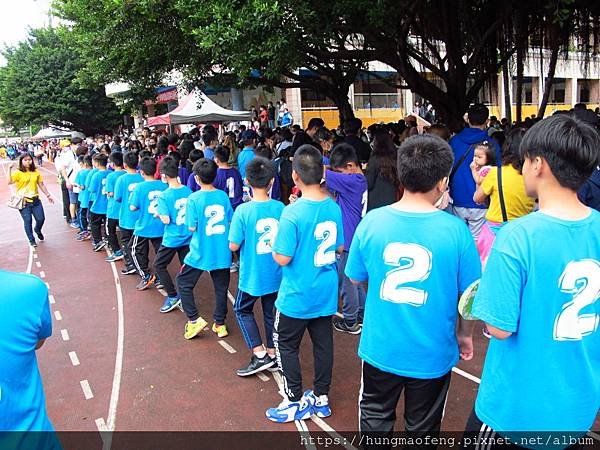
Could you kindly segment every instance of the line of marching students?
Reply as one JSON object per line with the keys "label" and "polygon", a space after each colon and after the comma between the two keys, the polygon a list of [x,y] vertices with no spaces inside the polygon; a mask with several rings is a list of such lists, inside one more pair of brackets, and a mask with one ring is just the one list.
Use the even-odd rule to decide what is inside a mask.
{"label": "line of marching students", "polygon": [[[220,339],[227,336],[228,289],[233,255],[239,257],[239,283],[233,310],[252,359],[236,373],[243,377],[265,370],[282,370],[286,400],[265,413],[275,423],[332,415],[328,397],[334,358],[332,329],[361,335],[358,353],[363,362],[359,404],[359,428],[366,436],[389,436],[394,428],[398,398],[405,392],[405,429],[412,437],[438,435],[453,368],[459,360],[473,358],[473,322],[464,320],[456,310],[460,295],[481,278],[471,313],[485,322],[491,336],[479,392],[466,430],[476,438],[511,437],[524,447],[516,432],[568,431],[573,436],[583,435],[592,425],[600,406],[600,214],[579,202],[576,192],[600,163],[600,139],[595,129],[564,114],[540,121],[526,133],[521,146],[526,194],[539,200],[540,210],[505,225],[498,233],[483,276],[475,242],[463,221],[437,208],[446,193],[454,161],[452,150],[444,140],[432,135],[412,136],[398,148],[398,178],[405,192],[398,202],[366,212],[367,187],[356,152],[349,144],[338,144],[330,151],[328,167],[323,166],[323,154],[312,144],[301,145],[292,156],[292,181],[302,194],[287,206],[271,197],[276,174],[273,163],[249,151],[238,159],[243,176],[226,164],[230,156],[226,147],[211,148],[211,158],[200,158],[193,163],[192,189],[180,182],[179,160],[171,155],[157,163],[152,157],[140,157],[134,152],[83,157],[76,184],[80,189],[81,218],[89,215],[95,252],[108,244],[112,252],[106,261],[125,260],[122,273],[140,275],[139,291],[155,285],[168,292],[161,313],[180,308],[187,317],[183,337],[196,338],[210,323],[199,315],[193,290],[203,272],[208,272],[213,282],[215,302],[211,328]],[[307,330],[312,340],[315,372],[313,389],[304,391],[298,349]],[[252,310],[261,299],[265,335],[260,332]],[[166,269],[176,254],[182,266],[174,281]],[[336,317],[340,290],[343,304],[343,320]],[[79,240],[87,240],[87,223],[83,223]],[[154,263],[149,262],[149,246],[155,249]]]}

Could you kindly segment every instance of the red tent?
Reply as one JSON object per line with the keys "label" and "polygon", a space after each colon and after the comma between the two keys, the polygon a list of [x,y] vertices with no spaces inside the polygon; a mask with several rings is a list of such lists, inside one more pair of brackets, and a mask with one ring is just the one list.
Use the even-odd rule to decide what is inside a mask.
{"label": "red tent", "polygon": [[170,115],[173,113],[179,112],[190,100],[192,96],[191,94],[188,94],[179,104],[176,108],[171,111],[165,114],[148,118],[148,126],[171,125]]}

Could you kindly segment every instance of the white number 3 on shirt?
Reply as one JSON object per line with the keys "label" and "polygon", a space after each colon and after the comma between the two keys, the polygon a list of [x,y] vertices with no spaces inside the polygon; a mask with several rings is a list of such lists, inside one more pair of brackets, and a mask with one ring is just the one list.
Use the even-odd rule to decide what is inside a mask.
{"label": "white number 3 on shirt", "polygon": [[388,271],[381,285],[380,292],[381,299],[394,303],[405,303],[414,306],[422,306],[426,303],[428,295],[427,291],[411,287],[401,287],[403,284],[422,281],[426,280],[430,276],[432,261],[432,256],[430,251],[424,247],[416,244],[396,243],[390,243],[385,248],[383,255],[385,264],[391,266],[397,266],[397,268]]}
{"label": "white number 3 on shirt", "polygon": [[336,223],[332,221],[326,221],[318,224],[317,225],[314,232],[314,236],[318,241],[322,241],[318,246],[317,250],[314,256],[314,266],[319,267],[335,263],[335,249],[329,250],[331,247],[335,245],[337,238],[337,230]]}
{"label": "white number 3 on shirt", "polygon": [[583,260],[572,261],[567,265],[559,280],[559,288],[562,292],[573,295],[572,300],[564,304],[561,311],[555,319],[553,336],[555,340],[561,341],[568,340],[580,340],[585,336],[593,333],[597,330],[600,319],[600,315],[593,313],[579,314],[582,309],[595,303],[600,295],[600,262],[590,259]]}

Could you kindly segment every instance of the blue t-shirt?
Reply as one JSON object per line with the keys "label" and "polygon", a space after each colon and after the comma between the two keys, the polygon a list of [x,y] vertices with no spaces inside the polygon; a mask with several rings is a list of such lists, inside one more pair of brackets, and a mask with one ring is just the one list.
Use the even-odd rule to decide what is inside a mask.
{"label": "blue t-shirt", "polygon": [[[106,214],[108,219],[118,219],[119,217],[121,203],[115,201],[115,186],[118,178],[125,174],[126,172],[122,170],[118,171],[114,171],[110,172],[106,179],[106,189],[108,200],[107,206],[107,210]],[[112,195],[108,197],[108,193],[111,193]]]}
{"label": "blue t-shirt", "polygon": [[223,169],[219,168],[217,171],[217,175],[213,183],[214,187],[223,191],[227,194],[234,210],[242,203],[243,192],[242,190],[243,184],[241,176],[237,169],[231,168]]}
{"label": "blue t-shirt", "polygon": [[158,212],[159,216],[169,216],[170,220],[169,224],[165,225],[162,243],[163,247],[176,248],[188,245],[192,235],[185,223],[187,198],[193,193],[187,186],[183,186],[179,188],[169,188],[159,194],[158,201]]}
{"label": "blue t-shirt", "polygon": [[284,207],[283,203],[276,200],[269,200],[262,202],[252,201],[239,206],[234,213],[229,234],[229,241],[241,245],[239,281],[239,290],[254,296],[260,296],[278,291],[281,281],[281,268],[274,260],[272,256],[272,244],[276,237],[279,225],[279,220]]}
{"label": "blue t-shirt", "polygon": [[[86,179],[91,169],[81,169],[77,174],[75,180],[75,184],[81,186],[85,186]],[[78,198],[79,203],[82,208],[87,208],[89,195],[87,194],[90,192],[85,189],[81,189]]]}
{"label": "blue t-shirt", "polygon": [[279,228],[272,251],[292,258],[290,263],[282,267],[282,282],[276,302],[277,309],[287,316],[300,319],[308,319],[332,315],[337,311],[338,295],[338,278],[336,260],[336,250],[344,243],[341,209],[330,197],[320,201],[311,200],[302,197],[284,209],[280,219]]}
{"label": "blue t-shirt", "polygon": [[229,199],[223,191],[217,190],[211,191],[201,190],[192,194],[188,199],[186,210],[186,225],[194,230],[190,244],[190,250],[184,261],[185,264],[195,268],[207,271],[229,268],[231,264],[231,254],[228,244],[228,235],[233,212]]}
{"label": "blue t-shirt", "polygon": [[203,150],[204,158],[211,160],[214,160],[214,153],[213,149],[209,147],[205,147]]}
{"label": "blue t-shirt", "polygon": [[370,211],[358,226],[349,254],[345,272],[350,279],[369,282],[363,326],[358,353],[363,360],[383,371],[412,378],[430,379],[444,376],[458,361],[459,349],[456,337],[457,307],[460,293],[481,276],[480,260],[472,237],[466,225],[454,216],[442,211],[414,213],[400,211],[389,205]]}
{"label": "blue t-shirt", "polygon": [[140,183],[144,181],[142,175],[136,172],[137,173],[126,173],[116,181],[115,185],[114,196],[116,202],[120,204],[119,211],[119,227],[128,230],[133,230],[138,217],[139,217],[139,211],[130,211],[130,200],[131,194],[136,186]]}
{"label": "blue t-shirt", "polygon": [[238,155],[237,161],[238,167],[242,180],[246,178],[246,167],[249,162],[255,158],[254,149],[249,147],[244,147]]}
{"label": "blue t-shirt", "polygon": [[475,406],[477,416],[496,431],[543,431],[547,430],[586,431],[591,427],[600,408],[600,303],[600,213],[591,209],[591,215],[584,220],[566,221],[538,212],[510,222],[499,231],[490,255],[472,310],[475,316],[497,328],[514,333],[505,340],[491,339],[487,353],[480,387]]}
{"label": "blue t-shirt", "polygon": [[106,214],[107,211],[108,199],[106,192],[106,179],[111,172],[107,170],[98,170],[93,176],[89,187],[90,191],[91,204],[90,211],[96,214]]}
{"label": "blue t-shirt", "polygon": [[164,225],[158,217],[158,210],[157,212],[159,194],[163,191],[167,189],[168,185],[159,180],[145,181],[138,184],[134,188],[130,198],[130,205],[136,207],[139,211],[139,216],[135,223],[134,232],[136,236],[147,238],[157,238],[162,236],[164,232]]}
{"label": "blue t-shirt", "polygon": [[0,296],[0,328],[2,337],[0,341],[0,416],[0,431],[52,431],[53,429],[46,411],[45,397],[36,357],[35,347],[38,341],[50,337],[52,333],[52,325],[47,287],[40,279],[32,275],[22,274],[0,271],[0,285],[2,289]]}
{"label": "blue t-shirt", "polygon": [[84,201],[81,202],[81,208],[89,208],[93,200],[90,189],[90,185],[93,177],[98,171],[98,169],[94,168],[90,169],[86,176],[83,185],[84,189],[80,192],[84,194]]}
{"label": "blue t-shirt", "polygon": [[476,204],[472,198],[476,190],[476,185],[471,172],[470,164],[473,160],[475,145],[484,141],[487,141],[496,146],[497,159],[500,160],[500,152],[499,147],[495,140],[487,135],[487,131],[476,128],[467,127],[450,139],[449,144],[451,145],[454,155],[454,161],[455,167],[460,161],[450,182],[450,194],[452,198],[454,206],[460,207],[484,209],[488,206]]}

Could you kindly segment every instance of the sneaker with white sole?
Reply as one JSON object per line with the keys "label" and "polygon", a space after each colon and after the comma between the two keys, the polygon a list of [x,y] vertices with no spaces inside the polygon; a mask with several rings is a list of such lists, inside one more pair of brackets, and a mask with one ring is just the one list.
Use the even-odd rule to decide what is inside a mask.
{"label": "sneaker with white sole", "polygon": [[241,377],[249,376],[268,369],[273,365],[273,361],[268,354],[261,358],[260,358],[255,354],[253,354],[250,361],[248,365],[236,371],[237,375]]}
{"label": "sneaker with white sole", "polygon": [[321,395],[317,397],[312,390],[307,390],[303,395],[311,405],[314,414],[321,418],[325,418],[331,416],[332,413],[328,403],[328,395]]}
{"label": "sneaker with white sole", "polygon": [[93,245],[93,250],[94,252],[98,252],[104,248],[105,248],[106,244],[107,243],[103,240],[101,240]]}
{"label": "sneaker with white sole", "polygon": [[161,314],[162,313],[167,313],[181,306],[181,299],[178,297],[166,297],[163,305],[160,309]]}
{"label": "sneaker with white sole", "polygon": [[294,401],[284,400],[275,408],[269,408],[266,412],[266,417],[273,422],[284,423],[292,422],[296,420],[307,420],[312,414],[312,407],[305,397],[303,396],[300,401]]}
{"label": "sneaker with white sole", "polygon": [[121,250],[118,250],[109,256],[105,258],[105,261],[109,263],[124,259],[124,256]]}

